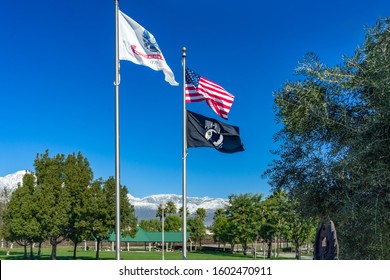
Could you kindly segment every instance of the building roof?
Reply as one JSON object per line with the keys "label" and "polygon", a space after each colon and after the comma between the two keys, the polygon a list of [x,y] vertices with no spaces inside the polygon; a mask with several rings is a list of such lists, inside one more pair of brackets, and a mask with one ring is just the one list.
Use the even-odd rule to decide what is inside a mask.
{"label": "building roof", "polygon": [[[145,232],[142,228],[138,226],[138,230],[134,238],[133,239],[130,235],[122,236],[121,237],[121,242],[162,242],[162,232]],[[167,242],[183,242],[182,233],[183,232],[164,232],[164,241]],[[113,242],[116,240],[116,236],[115,232],[112,232],[109,237],[108,240]],[[189,232],[186,233],[187,237],[187,241],[191,237]]]}

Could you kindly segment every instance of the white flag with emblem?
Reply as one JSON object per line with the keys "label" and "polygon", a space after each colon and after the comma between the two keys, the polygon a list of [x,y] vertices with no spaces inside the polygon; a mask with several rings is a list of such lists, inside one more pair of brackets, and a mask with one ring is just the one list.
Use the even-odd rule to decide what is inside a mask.
{"label": "white flag with emblem", "polygon": [[135,21],[120,11],[119,12],[119,60],[127,60],[137,64],[147,66],[157,71],[162,70],[165,76],[165,81],[172,85],[179,85],[175,80],[174,75],[172,71],[166,62],[160,49],[153,35]]}

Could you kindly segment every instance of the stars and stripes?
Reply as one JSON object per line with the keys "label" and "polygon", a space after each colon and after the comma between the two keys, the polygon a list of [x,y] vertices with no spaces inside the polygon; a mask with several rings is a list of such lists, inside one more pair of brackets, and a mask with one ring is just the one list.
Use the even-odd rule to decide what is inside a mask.
{"label": "stars and stripes", "polygon": [[188,68],[186,68],[186,84],[185,88],[186,98],[186,102],[199,102],[205,100],[208,105],[221,117],[228,120],[228,114],[234,100],[234,96],[226,91],[226,90],[217,84],[197,74]]}

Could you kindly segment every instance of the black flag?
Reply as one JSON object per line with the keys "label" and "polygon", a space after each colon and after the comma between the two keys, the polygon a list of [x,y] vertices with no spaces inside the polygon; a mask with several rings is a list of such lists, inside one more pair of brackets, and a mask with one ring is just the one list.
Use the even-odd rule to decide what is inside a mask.
{"label": "black flag", "polygon": [[214,119],[203,116],[204,115],[197,114],[187,110],[187,147],[211,147],[216,149],[221,152],[228,153],[233,153],[237,152],[244,151],[243,145],[240,138],[239,133],[239,128],[235,126],[232,126]]}

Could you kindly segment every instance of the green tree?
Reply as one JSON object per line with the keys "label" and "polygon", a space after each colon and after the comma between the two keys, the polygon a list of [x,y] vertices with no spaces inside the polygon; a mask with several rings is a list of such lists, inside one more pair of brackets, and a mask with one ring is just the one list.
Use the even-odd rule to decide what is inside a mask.
{"label": "green tree", "polygon": [[72,241],[74,245],[73,255],[73,259],[76,259],[77,245],[83,240],[85,240],[87,231],[89,226],[88,221],[88,211],[87,206],[90,202],[91,195],[87,190],[92,182],[93,176],[92,170],[87,159],[83,157],[80,151],[76,156],[74,153],[67,156],[64,165],[64,184],[70,198],[70,209],[68,227],[66,234],[66,237]]}
{"label": "green tree", "polygon": [[295,248],[295,255],[296,259],[301,259],[301,246],[309,241],[314,234],[315,236],[315,227],[314,218],[309,218],[305,217],[300,214],[298,206],[299,206],[297,201],[293,202],[289,203],[289,214],[285,217],[287,217],[287,223],[289,227],[290,231],[290,237],[292,241]]}
{"label": "green tree", "polygon": [[[182,217],[183,215],[183,207],[180,207],[179,210],[179,217]],[[186,216],[187,218],[190,214],[190,213],[188,209],[188,208],[187,206],[186,212]]]}
{"label": "green tree", "polygon": [[268,223],[273,225],[274,232],[276,240],[276,257],[279,257],[280,243],[282,236],[285,236],[289,228],[287,221],[290,217],[292,215],[291,210],[291,203],[290,203],[286,192],[281,190],[276,190],[266,199],[268,203],[268,211],[271,211],[271,213],[267,213],[268,217]]}
{"label": "green tree", "polygon": [[171,215],[175,215],[177,213],[177,209],[175,203],[173,201],[169,201],[166,205],[166,210],[165,208],[166,214]]}
{"label": "green tree", "polygon": [[191,232],[191,237],[195,244],[196,246],[196,242],[199,242],[199,246],[201,246],[201,242],[204,238],[206,234],[206,228],[203,221],[202,221],[200,217],[196,216],[197,217],[191,217],[187,219],[187,223],[188,231]]}
{"label": "green tree", "polygon": [[149,232],[157,232],[161,231],[162,225],[161,226],[161,221],[158,219],[152,219],[150,220],[141,220],[139,225],[144,231]]}
{"label": "green tree", "polygon": [[225,251],[226,242],[227,244],[229,241],[229,232],[228,221],[226,213],[224,209],[220,208],[216,210],[214,214],[212,227],[213,233],[213,237],[214,241],[218,243],[218,248],[222,242]]}
{"label": "green tree", "polygon": [[226,211],[231,237],[232,242],[238,241],[242,246],[244,255],[246,255],[248,248],[249,244],[257,239],[258,228],[260,227],[259,220],[260,215],[261,217],[261,204],[262,194],[245,194],[235,195],[233,194],[228,197],[229,201]]}
{"label": "green tree", "polygon": [[[198,232],[194,234],[196,235],[196,241],[200,242],[199,243],[199,246],[202,246],[202,240],[205,238],[206,234],[206,228],[204,224],[204,222],[207,216],[206,210],[205,209],[200,207],[200,208],[197,209],[195,215],[195,219],[197,219],[200,220],[192,222],[193,225]],[[199,221],[202,222],[201,223],[202,225],[199,224]]]}
{"label": "green tree", "polygon": [[166,203],[161,203],[158,208],[156,213],[156,217],[159,217],[161,221],[162,219],[162,206],[164,206],[164,217],[166,217],[168,215],[174,215],[177,213],[177,209],[175,204],[173,201],[169,201],[169,202],[165,204]]}
{"label": "green tree", "polygon": [[129,235],[134,238],[138,230],[137,226],[138,222],[137,215],[136,217],[135,210],[134,205],[133,205],[129,202],[128,195],[128,190],[126,186],[121,186],[120,198],[121,208],[121,233],[124,235]]}
{"label": "green tree", "polygon": [[198,217],[204,222],[204,221],[207,217],[207,214],[205,209],[200,207],[200,209],[199,207],[196,211],[196,214],[194,214]]}
{"label": "green tree", "polygon": [[114,208],[109,205],[113,203],[111,198],[115,194],[111,191],[110,193],[105,187],[105,182],[101,178],[94,181],[91,185],[89,192],[91,199],[87,209],[88,212],[89,232],[93,238],[97,243],[96,255],[96,259],[99,259],[100,251],[100,245],[102,241],[109,238],[110,232],[115,231],[115,213],[113,209]]}
{"label": "green tree", "polygon": [[[158,217],[161,222],[163,215],[162,207],[162,204],[160,204],[157,209],[155,217]],[[166,214],[164,210],[164,217],[166,217]],[[165,208],[165,205],[164,206]]]}
{"label": "green tree", "polygon": [[7,226],[4,222],[6,210],[7,208],[13,192],[12,188],[5,186],[3,186],[0,190],[0,237],[2,241],[5,240],[5,244],[7,249],[7,257],[10,253],[10,243],[12,242],[5,237],[9,236],[9,228],[7,228]]}
{"label": "green tree", "polygon": [[178,216],[174,215],[170,215],[165,219],[164,226],[165,231],[175,232],[179,232],[181,230],[182,224],[182,219]]}
{"label": "green tree", "polygon": [[[12,189],[9,187],[5,186],[0,188],[0,227],[4,226],[3,225],[3,221],[4,217],[7,207],[12,195]],[[3,231],[2,234],[0,237],[3,238]]]}
{"label": "green tree", "polygon": [[275,197],[271,195],[266,198],[262,203],[262,213],[263,221],[258,229],[258,233],[261,238],[265,241],[268,247],[267,252],[267,258],[271,258],[272,249],[272,245],[275,237],[278,231],[279,212],[278,211],[278,201]]}
{"label": "green tree", "polygon": [[[13,241],[24,247],[24,257],[27,258],[27,246],[32,245],[36,241],[40,239],[41,229],[40,225],[36,217],[37,205],[33,203],[34,199],[35,185],[35,179],[34,175],[30,173],[25,173],[22,184],[18,184],[17,188],[12,195],[5,213],[4,226],[6,229],[6,239]],[[30,258],[33,258],[32,246],[30,249]]]}
{"label": "green tree", "polygon": [[276,154],[280,157],[274,160],[266,174],[274,188],[287,190],[292,199],[299,201],[301,215],[308,217],[317,217],[321,220],[331,218],[336,225],[340,247],[340,257],[350,259],[390,259],[390,113],[390,18],[378,20],[377,25],[367,31],[365,42],[351,57],[345,57],[341,64],[333,67],[323,64],[315,54],[307,54],[296,70],[297,74],[302,75],[305,79],[294,82],[287,82],[275,95],[276,115],[284,126],[276,137],[282,144]]}
{"label": "green tree", "polygon": [[70,194],[64,186],[64,172],[65,156],[61,154],[56,155],[55,157],[51,158],[47,150],[42,156],[38,154],[34,162],[35,169],[35,173],[37,180],[36,194],[39,205],[37,217],[44,233],[49,241],[52,247],[51,259],[56,259],[56,255],[57,245],[63,241],[66,237],[70,217],[71,203]]}
{"label": "green tree", "polygon": [[[114,177],[110,177],[104,181],[101,179],[94,181],[90,188],[92,195],[92,197],[88,212],[90,229],[91,234],[97,242],[96,260],[100,258],[100,245],[102,241],[108,239],[111,233],[115,231],[115,191],[116,183]],[[134,237],[137,231],[137,219],[135,215],[134,207],[129,202],[127,198],[128,191],[125,186],[121,186],[120,196],[121,228],[121,234],[125,235],[129,234],[130,236]]]}

